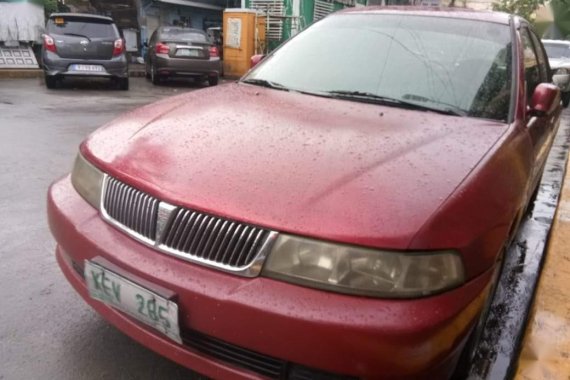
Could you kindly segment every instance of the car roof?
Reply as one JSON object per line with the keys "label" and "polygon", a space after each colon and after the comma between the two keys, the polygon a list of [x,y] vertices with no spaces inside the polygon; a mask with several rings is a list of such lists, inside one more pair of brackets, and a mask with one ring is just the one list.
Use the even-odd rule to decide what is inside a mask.
{"label": "car roof", "polygon": [[111,22],[115,22],[114,21],[111,17],[92,14],[80,13],[52,13],[49,18],[51,19],[57,17],[68,17],[79,18],[92,19]]}
{"label": "car roof", "polygon": [[542,39],[542,43],[545,44],[554,44],[559,45],[570,46],[570,41],[564,40],[558,40]]}
{"label": "car roof", "polygon": [[475,10],[467,8],[449,7],[408,6],[370,6],[368,7],[347,8],[334,14],[402,14],[420,16],[440,17],[449,18],[456,18],[497,23],[508,25],[514,16],[507,13],[481,10]]}

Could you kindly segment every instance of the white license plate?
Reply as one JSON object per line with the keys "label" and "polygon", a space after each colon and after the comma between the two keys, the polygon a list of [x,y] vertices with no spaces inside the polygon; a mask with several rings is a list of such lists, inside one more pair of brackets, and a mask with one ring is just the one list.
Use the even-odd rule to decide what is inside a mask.
{"label": "white license plate", "polygon": [[70,71],[89,72],[103,72],[104,70],[102,66],[98,65],[90,65],[78,64],[74,64],[70,66]]}
{"label": "white license plate", "polygon": [[197,58],[202,57],[201,51],[194,49],[178,48],[175,55],[177,57],[190,57]]}
{"label": "white license plate", "polygon": [[96,263],[86,260],[84,272],[87,285],[91,297],[124,312],[142,322],[154,328],[180,344],[182,343],[178,321],[178,307],[176,303],[153,292],[111,271]]}

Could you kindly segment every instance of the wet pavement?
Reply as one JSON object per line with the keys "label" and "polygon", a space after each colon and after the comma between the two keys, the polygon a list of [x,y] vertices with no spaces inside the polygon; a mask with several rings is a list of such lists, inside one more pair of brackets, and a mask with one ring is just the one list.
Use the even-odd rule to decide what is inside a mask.
{"label": "wet pavement", "polygon": [[[566,110],[546,164],[535,203],[530,208],[523,218],[514,240],[505,253],[502,271],[480,342],[477,347],[468,378],[480,380],[512,379],[519,365],[519,356],[528,318],[543,268],[543,263],[550,252],[547,248],[549,241],[564,238],[562,230],[554,235],[550,235],[563,184],[566,192],[570,195],[570,182],[563,183],[570,142],[570,114]],[[538,370],[535,375],[523,379],[570,379],[568,371],[559,373],[562,377],[550,377]],[[546,266],[545,270],[555,277],[559,269],[554,262]],[[533,349],[549,350],[549,345],[544,341]],[[564,309],[570,307],[570,298],[566,297],[566,304],[559,305]],[[538,291],[537,296],[538,303],[547,295]],[[568,284],[568,279],[561,279],[556,285]],[[570,322],[570,312],[565,322],[567,326]],[[556,340],[554,335],[546,339]],[[570,227],[566,232],[570,238]],[[560,293],[566,290],[558,289]],[[563,371],[563,366],[557,369]]]}
{"label": "wet pavement", "polygon": [[567,168],[564,183],[548,246],[544,264],[524,338],[515,379],[520,380],[548,379],[553,380],[570,380],[570,292],[568,288],[570,281],[570,172]]}
{"label": "wet pavement", "polygon": [[133,341],[108,324],[85,304],[66,281],[56,263],[54,255],[55,243],[48,229],[45,210],[47,188],[52,181],[70,171],[79,144],[89,133],[118,115],[136,107],[165,97],[201,88],[191,83],[175,82],[155,88],[143,78],[131,78],[131,91],[126,92],[109,89],[104,83],[71,83],[56,91],[48,91],[39,79],[0,80],[0,211],[0,301],[0,380],[25,379],[187,379],[192,377],[191,372],[157,355]]}

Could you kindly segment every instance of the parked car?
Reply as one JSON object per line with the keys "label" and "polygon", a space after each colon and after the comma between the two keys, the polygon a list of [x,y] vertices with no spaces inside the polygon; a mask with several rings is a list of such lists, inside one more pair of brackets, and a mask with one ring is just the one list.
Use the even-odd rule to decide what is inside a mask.
{"label": "parked car", "polygon": [[238,82],[183,94],[139,109],[98,130],[81,144],[72,174],[51,185],[48,198],[49,224],[57,242],[56,256],[64,275],[82,297],[106,319],[140,343],[181,364],[213,378],[444,379],[470,360],[504,255],[538,183],[561,116],[560,91],[554,86],[543,46],[528,22],[516,16],[459,9],[441,11],[406,8],[356,8],[333,14],[303,31],[261,62]]}
{"label": "parked car", "polygon": [[185,77],[208,82],[212,86],[217,85],[222,71],[222,66],[217,47],[208,38],[205,32],[197,29],[178,27],[160,27],[152,34],[149,45],[146,62],[146,74],[153,84],[158,84],[164,79],[171,77]]}
{"label": "parked car", "polygon": [[129,90],[128,64],[125,51],[125,42],[121,36],[117,27],[111,18],[107,17],[88,14],[60,13],[54,13],[47,19],[46,32],[43,37],[42,60],[46,86],[50,89],[56,88],[58,81],[67,77],[102,78],[108,78],[122,90]]}
{"label": "parked car", "polygon": [[[560,74],[566,76],[570,73],[570,41],[562,40],[542,40],[547,53],[552,71],[556,74]],[[568,107],[570,103],[570,79],[567,82],[563,84],[561,88],[562,92],[562,99],[564,107]]]}

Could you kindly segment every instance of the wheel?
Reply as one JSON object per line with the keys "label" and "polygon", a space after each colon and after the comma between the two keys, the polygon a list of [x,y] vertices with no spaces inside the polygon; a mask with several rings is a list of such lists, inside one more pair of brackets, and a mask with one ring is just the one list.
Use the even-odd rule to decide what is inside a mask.
{"label": "wheel", "polygon": [[151,64],[150,70],[151,82],[155,85],[159,85],[161,82],[160,78],[158,75],[154,66],[154,64]]}
{"label": "wheel", "polygon": [[567,108],[570,104],[570,92],[565,92],[563,93],[562,94],[562,103],[564,108]]}
{"label": "wheel", "polygon": [[215,76],[211,76],[208,78],[208,82],[210,86],[216,86],[218,84],[219,80],[219,76],[217,75]]}
{"label": "wheel", "polygon": [[51,76],[45,75],[45,83],[47,88],[50,89],[55,89],[57,86],[57,78],[53,76]]}
{"label": "wheel", "polygon": [[503,267],[505,249],[496,263],[496,267],[492,278],[491,287],[479,318],[473,330],[470,334],[461,354],[454,373],[451,378],[451,380],[467,380],[469,367],[475,357],[477,345],[478,345],[482,337],[485,324],[490,313],[491,305],[497,291],[498,286]]}
{"label": "wheel", "polygon": [[129,90],[129,79],[128,77],[126,78],[120,78],[118,82],[118,88],[121,90],[125,91]]}

